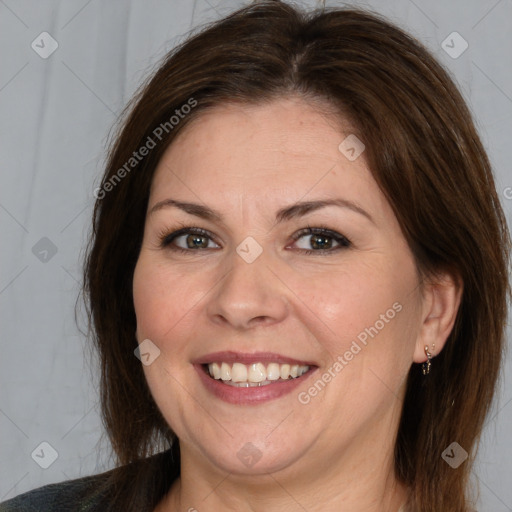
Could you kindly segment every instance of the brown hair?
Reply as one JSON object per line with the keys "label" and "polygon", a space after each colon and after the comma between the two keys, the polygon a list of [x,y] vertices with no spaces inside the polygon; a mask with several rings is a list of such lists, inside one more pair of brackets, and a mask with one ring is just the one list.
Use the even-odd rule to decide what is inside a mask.
{"label": "brown hair", "polygon": [[[85,266],[84,290],[87,295],[90,322],[101,358],[101,394],[104,423],[120,465],[140,461],[114,473],[113,510],[152,510],[179,473],[179,447],[150,394],[139,360],[134,356],[136,323],[132,293],[133,273],[140,249],[152,176],[162,153],[189,122],[216,105],[235,102],[259,104],[293,93],[310,100],[325,99],[351,121],[366,148],[365,155],[372,174],[391,205],[423,277],[448,269],[465,284],[455,327],[427,377],[422,377],[419,365],[411,366],[395,450],[395,468],[398,479],[411,489],[410,509],[416,512],[464,512],[468,506],[468,482],[478,440],[493,397],[502,358],[508,294],[509,234],[495,189],[491,168],[465,103],[448,75],[421,44],[377,15],[354,9],[327,9],[307,14],[279,1],[264,1],[248,6],[207,27],[170,52],[156,72],[132,100],[113,143],[94,213],[93,230]],[[470,454],[469,460],[454,470],[440,456],[454,440]],[[157,145],[135,163],[129,158],[151,138]],[[142,459],[173,443],[172,458]]]}

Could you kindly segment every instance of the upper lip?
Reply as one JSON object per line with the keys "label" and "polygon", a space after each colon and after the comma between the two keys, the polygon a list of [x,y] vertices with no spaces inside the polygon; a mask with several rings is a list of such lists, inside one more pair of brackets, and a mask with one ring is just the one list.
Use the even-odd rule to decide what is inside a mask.
{"label": "upper lip", "polygon": [[192,361],[193,364],[207,364],[215,362],[222,362],[231,363],[238,362],[243,364],[262,363],[268,363],[273,362],[281,364],[286,364],[306,366],[316,366],[313,362],[302,360],[271,352],[262,352],[246,353],[231,351],[220,351],[200,356]]}

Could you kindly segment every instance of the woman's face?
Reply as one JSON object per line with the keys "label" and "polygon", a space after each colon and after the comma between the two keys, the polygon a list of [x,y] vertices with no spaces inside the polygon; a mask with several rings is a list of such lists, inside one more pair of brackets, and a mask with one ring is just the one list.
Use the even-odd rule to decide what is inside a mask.
{"label": "woman's face", "polygon": [[422,314],[422,297],[414,261],[393,212],[368,170],[361,144],[352,137],[349,125],[342,129],[311,104],[297,98],[279,100],[263,106],[223,106],[203,115],[187,127],[167,150],[157,168],[152,185],[142,247],[133,282],[138,338],[145,363],[144,371],[153,396],[167,422],[179,437],[183,452],[202,464],[241,475],[335,467],[348,453],[375,454],[392,448],[402,405],[406,374],[417,355]]}

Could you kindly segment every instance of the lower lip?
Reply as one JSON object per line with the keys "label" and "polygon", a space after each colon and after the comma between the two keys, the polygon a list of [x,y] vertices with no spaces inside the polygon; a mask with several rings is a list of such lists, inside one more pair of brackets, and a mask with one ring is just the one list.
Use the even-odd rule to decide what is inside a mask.
{"label": "lower lip", "polygon": [[244,405],[251,404],[257,404],[279,398],[290,393],[308,378],[315,369],[311,369],[300,377],[263,386],[247,387],[237,387],[225,384],[220,380],[211,378],[205,371],[203,366],[199,364],[195,364],[194,366],[207,390],[223,401],[234,404]]}

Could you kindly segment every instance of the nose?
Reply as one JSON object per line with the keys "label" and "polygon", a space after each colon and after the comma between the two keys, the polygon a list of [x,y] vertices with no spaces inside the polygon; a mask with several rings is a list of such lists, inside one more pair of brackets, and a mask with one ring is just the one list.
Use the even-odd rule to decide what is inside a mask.
{"label": "nose", "polygon": [[259,326],[272,325],[283,321],[288,313],[288,303],[284,284],[274,276],[278,273],[274,267],[271,272],[265,257],[262,255],[250,264],[245,261],[234,251],[230,259],[230,266],[220,284],[210,296],[210,300],[207,306],[207,313],[211,321],[219,325],[228,325],[237,330],[244,330]]}

